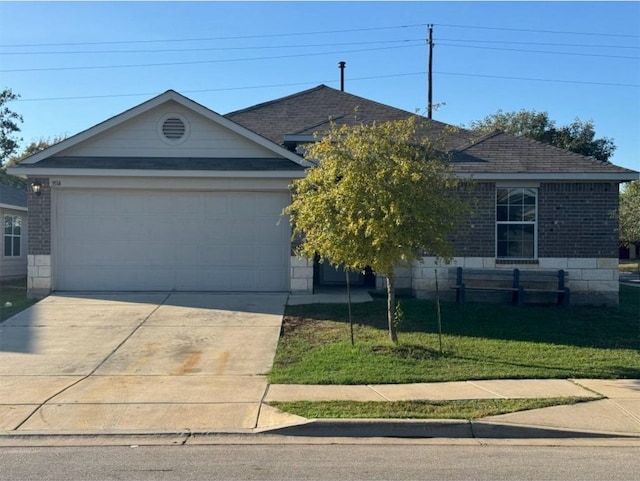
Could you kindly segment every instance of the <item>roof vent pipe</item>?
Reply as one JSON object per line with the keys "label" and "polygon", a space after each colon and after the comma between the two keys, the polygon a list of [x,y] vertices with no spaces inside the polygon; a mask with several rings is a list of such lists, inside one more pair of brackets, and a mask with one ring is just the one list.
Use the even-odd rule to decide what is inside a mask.
{"label": "roof vent pipe", "polygon": [[340,76],[340,90],[344,92],[344,71],[346,64],[346,62],[345,61],[341,61],[339,62]]}

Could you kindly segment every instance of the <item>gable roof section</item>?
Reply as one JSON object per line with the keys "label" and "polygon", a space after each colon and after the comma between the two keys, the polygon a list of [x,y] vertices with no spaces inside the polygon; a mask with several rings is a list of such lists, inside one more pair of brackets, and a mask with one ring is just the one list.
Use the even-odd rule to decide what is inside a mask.
{"label": "gable roof section", "polygon": [[13,209],[20,210],[27,210],[27,192],[0,183],[0,207]]}
{"label": "gable roof section", "polygon": [[[168,90],[162,94],[105,121],[60,142],[23,160],[13,169],[15,174],[24,174],[29,167],[40,167],[39,163],[46,159],[57,158],[64,158],[64,151],[103,133],[151,110],[169,101],[173,101],[188,109],[193,111],[243,137],[267,149],[291,163],[291,170],[298,170],[310,164],[297,155],[242,126],[172,90]],[[58,153],[63,155],[56,158]],[[40,164],[43,168],[47,164]],[[60,160],[56,164],[61,165]]]}
{"label": "gable roof section", "polygon": [[[226,117],[280,145],[296,137],[301,140],[312,141],[314,133],[321,134],[329,130],[332,120],[337,126],[365,123],[392,121],[405,119],[416,114],[364,98],[323,85],[314,88],[244,109],[228,113]],[[448,149],[469,143],[471,136],[468,131],[461,129],[451,132],[452,126],[418,116],[422,121],[425,134],[433,138],[443,138],[445,132]]]}
{"label": "gable roof section", "polygon": [[473,175],[476,178],[496,178],[499,174],[500,178],[529,178],[557,180],[570,179],[583,179],[624,181],[638,179],[638,172],[621,167],[528,138],[509,134],[498,130],[482,137],[458,150],[453,151],[451,159],[455,172]]}

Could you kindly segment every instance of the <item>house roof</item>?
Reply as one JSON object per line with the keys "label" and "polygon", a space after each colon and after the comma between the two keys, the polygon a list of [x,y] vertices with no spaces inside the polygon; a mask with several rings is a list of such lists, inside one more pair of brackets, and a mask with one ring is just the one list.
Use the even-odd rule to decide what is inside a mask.
{"label": "house roof", "polygon": [[280,145],[284,145],[290,137],[306,137],[311,140],[314,133],[322,134],[330,129],[332,122],[339,126],[400,120],[415,116],[421,120],[425,134],[432,138],[442,138],[445,132],[448,149],[469,143],[472,137],[470,132],[463,129],[457,129],[454,133],[451,126],[438,121],[426,119],[413,113],[332,88],[325,85],[320,85],[314,88],[247,108],[226,114],[225,117]]}
{"label": "house roof", "polygon": [[[495,132],[474,140],[474,133],[437,121],[418,116],[421,120],[421,132],[433,139],[443,140],[444,149],[450,151],[454,169],[458,174],[490,179],[608,180],[619,181],[634,180],[639,178],[638,172],[568,151],[537,141],[501,132]],[[338,125],[390,121],[404,119],[415,114],[331,88],[324,84],[308,90],[226,114],[226,117],[283,146],[289,140],[311,140],[314,133],[321,134],[330,128],[331,121]]]}
{"label": "house roof", "polygon": [[25,191],[17,189],[13,187],[2,184],[0,184],[0,207],[11,208],[18,208],[18,210],[26,210],[27,204],[27,194]]}
{"label": "house roof", "polygon": [[539,178],[550,177],[560,180],[564,176],[581,176],[585,178],[619,180],[639,178],[637,172],[589,157],[575,153],[525,137],[516,136],[499,131],[495,131],[459,149],[453,150],[451,158],[455,171],[475,175],[505,174],[512,176],[535,176]]}

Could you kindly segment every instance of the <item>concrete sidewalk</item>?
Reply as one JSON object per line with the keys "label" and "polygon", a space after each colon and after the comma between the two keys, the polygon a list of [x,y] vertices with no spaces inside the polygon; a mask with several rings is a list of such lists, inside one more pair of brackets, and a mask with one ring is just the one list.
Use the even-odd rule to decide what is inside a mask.
{"label": "concrete sidewalk", "polygon": [[578,404],[557,406],[488,417],[476,421],[439,420],[315,420],[278,430],[280,434],[318,436],[358,436],[492,438],[621,437],[638,438],[640,445],[640,380],[599,380],[578,379],[574,380],[496,380],[417,384],[353,386],[281,385],[270,385],[264,402],[281,401],[328,401],[333,400],[376,401],[492,399],[571,397],[592,397],[594,401]]}

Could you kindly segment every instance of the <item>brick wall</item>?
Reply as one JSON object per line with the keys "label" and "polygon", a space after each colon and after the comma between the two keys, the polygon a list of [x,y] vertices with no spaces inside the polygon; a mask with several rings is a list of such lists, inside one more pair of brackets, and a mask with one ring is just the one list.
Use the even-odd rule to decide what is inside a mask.
{"label": "brick wall", "polygon": [[[613,258],[618,257],[618,223],[617,219],[618,199],[618,185],[614,183],[542,183],[538,191],[538,257]],[[495,257],[495,184],[490,182],[479,182],[469,186],[465,186],[460,189],[460,195],[470,202],[471,211],[468,217],[451,237],[454,248],[454,257]]]}
{"label": "brick wall", "polygon": [[29,255],[51,255],[51,192],[48,178],[28,178],[29,183],[38,181],[42,184],[41,191],[41,195],[37,196],[29,189],[27,198],[28,208],[28,227],[29,231],[28,250]]}
{"label": "brick wall", "polygon": [[496,191],[495,183],[489,182],[478,182],[473,184],[462,185],[459,191],[460,196],[468,202],[470,207],[470,212],[465,220],[451,237],[454,248],[454,257],[495,257],[495,201]]}
{"label": "brick wall", "polygon": [[619,194],[617,183],[542,183],[539,188],[538,213],[538,257],[601,258],[618,258],[618,225],[617,214]]}

